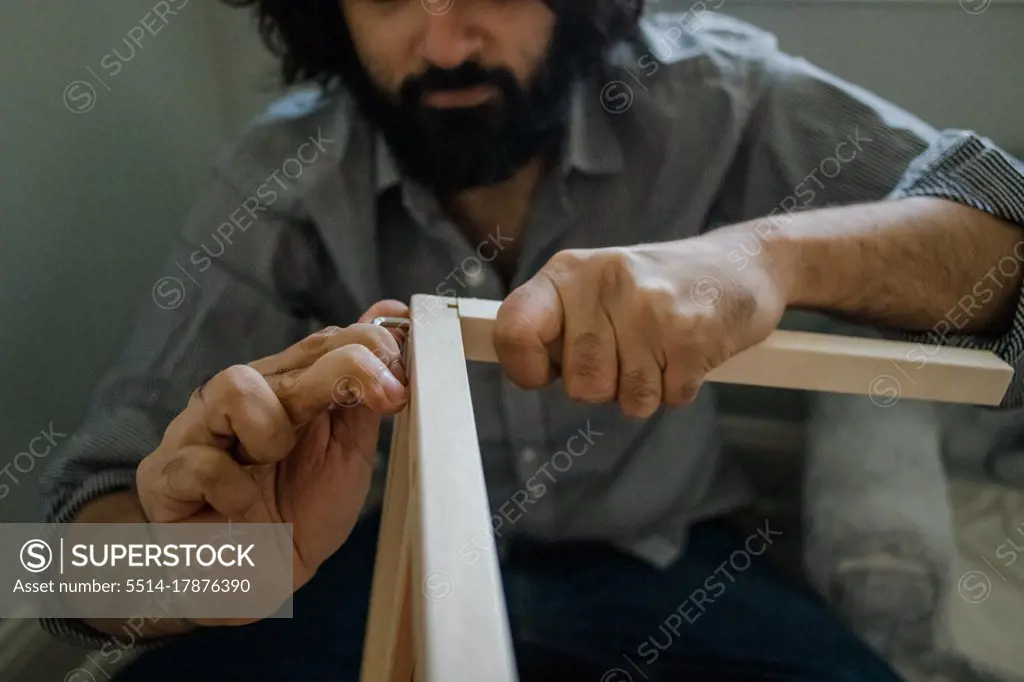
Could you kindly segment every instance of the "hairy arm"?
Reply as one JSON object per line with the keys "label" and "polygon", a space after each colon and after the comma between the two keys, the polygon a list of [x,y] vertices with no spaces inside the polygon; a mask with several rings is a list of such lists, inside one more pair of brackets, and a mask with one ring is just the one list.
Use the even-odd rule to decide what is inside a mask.
{"label": "hairy arm", "polygon": [[941,341],[950,333],[966,333],[984,336],[1002,334],[1009,329],[1020,294],[1024,235],[1019,227],[981,211],[940,198],[914,197],[901,200],[807,211],[785,217],[778,228],[765,231],[762,223],[746,223],[727,229],[750,230],[752,238],[763,238],[767,260],[786,293],[789,306],[837,313],[860,322],[909,331],[928,331]]}
{"label": "hairy arm", "polygon": [[1015,378],[1000,407],[1007,409],[1024,405],[1024,300],[1021,287],[1021,260],[1024,256],[1024,164],[981,135],[961,130],[938,130],[899,107],[800,58],[784,55],[770,45],[764,52],[761,70],[744,136],[712,224],[735,232],[740,249],[729,255],[729,266],[742,267],[751,257],[767,261],[785,294],[788,307],[822,312],[875,328],[889,337],[916,343],[938,344],[992,351],[1015,368]]}

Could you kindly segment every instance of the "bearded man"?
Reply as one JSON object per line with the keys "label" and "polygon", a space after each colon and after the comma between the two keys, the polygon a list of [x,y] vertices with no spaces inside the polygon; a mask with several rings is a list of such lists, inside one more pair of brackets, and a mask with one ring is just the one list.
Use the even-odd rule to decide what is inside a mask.
{"label": "bearded man", "polygon": [[[773,37],[747,24],[694,8],[682,15],[642,14],[639,0],[232,0],[255,9],[264,38],[280,58],[285,84],[306,86],[278,102],[217,160],[210,188],[197,207],[126,353],[99,389],[90,417],[59,457],[43,491],[50,519],[65,522],[174,522],[231,518],[292,523],[297,585],[292,617],[232,625],[178,620],[136,624],[142,654],[117,680],[206,682],[358,679],[379,512],[368,498],[382,416],[397,413],[409,398],[396,340],[368,320],[409,313],[403,302],[416,293],[504,300],[494,334],[500,364],[471,367],[471,383],[495,528],[491,537],[474,538],[449,572],[472,571],[472,551],[497,540],[517,660],[523,680],[897,680],[894,671],[844,627],[824,603],[773,570],[760,557],[778,537],[770,526],[743,537],[720,519],[751,500],[743,478],[721,455],[706,373],[775,331],[786,308],[817,310],[876,326],[892,336],[990,349],[1019,367],[1024,328],[1017,266],[1024,220],[1024,174],[1020,163],[977,134],[936,129],[880,98],[779,50]],[[50,629],[115,654],[125,623],[48,621]],[[364,387],[359,406],[334,411],[336,380],[347,375]],[[1018,375],[1003,405],[1018,406],[1024,384]]]}

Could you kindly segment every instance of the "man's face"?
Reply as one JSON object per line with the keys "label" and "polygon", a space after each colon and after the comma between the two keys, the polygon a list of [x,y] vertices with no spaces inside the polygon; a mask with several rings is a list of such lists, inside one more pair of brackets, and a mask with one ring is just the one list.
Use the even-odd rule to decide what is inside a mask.
{"label": "man's face", "polygon": [[[357,52],[375,83],[384,91],[396,97],[407,79],[423,74],[431,66],[451,71],[467,62],[474,62],[487,69],[504,69],[514,76],[519,87],[525,89],[548,51],[556,16],[542,0],[340,0]],[[475,106],[500,95],[492,86],[446,93],[430,93],[423,104],[438,108]]]}
{"label": "man's face", "polygon": [[370,122],[382,131],[400,168],[412,179],[441,193],[501,182],[555,141],[561,132],[571,77],[568,60],[558,59],[559,21],[544,0],[340,0],[352,42],[364,70],[365,87],[354,90]]}

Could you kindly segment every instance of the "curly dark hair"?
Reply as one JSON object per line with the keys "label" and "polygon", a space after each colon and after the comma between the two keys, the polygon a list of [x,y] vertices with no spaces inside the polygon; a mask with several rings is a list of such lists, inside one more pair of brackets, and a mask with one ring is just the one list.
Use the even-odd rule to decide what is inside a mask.
{"label": "curly dark hair", "polygon": [[[221,0],[227,5],[237,8],[252,7],[256,13],[260,34],[268,49],[280,58],[282,83],[287,86],[309,82],[316,83],[327,90],[345,81],[356,57],[339,0]],[[612,45],[635,34],[637,23],[643,8],[644,0],[545,0],[559,16],[570,17],[579,34],[573,37],[581,60],[592,59]]]}

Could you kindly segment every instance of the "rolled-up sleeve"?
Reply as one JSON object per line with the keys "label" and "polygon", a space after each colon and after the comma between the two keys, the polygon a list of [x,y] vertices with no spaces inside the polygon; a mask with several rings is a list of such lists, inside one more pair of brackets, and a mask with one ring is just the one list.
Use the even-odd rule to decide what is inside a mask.
{"label": "rolled-up sleeve", "polygon": [[[778,52],[773,44],[763,59],[764,69],[737,165],[737,190],[726,191],[727,223],[820,207],[919,197],[938,197],[969,206],[1014,224],[1024,227],[1024,164],[983,137],[967,130],[938,130],[894,104],[803,59]],[[926,344],[938,344],[992,351],[1015,368],[1015,376],[1000,408],[1024,408],[1024,297],[1020,297],[1011,327],[988,336],[945,333],[960,328],[953,323],[960,309],[951,310],[949,324],[940,321],[933,330],[917,333],[885,329],[879,331],[890,338]],[[1021,245],[991,268],[999,270],[1003,283],[1024,265],[1024,232]]]}
{"label": "rolled-up sleeve", "polygon": [[[888,198],[895,199],[910,197],[935,197],[947,199],[982,211],[1024,228],[1024,163],[999,148],[988,139],[968,131],[946,130],[913,162]],[[999,408],[1014,409],[1024,407],[1024,295],[1018,291],[1016,309],[1011,324],[1003,333],[986,336],[945,333],[956,325],[940,322],[930,332],[899,334],[906,340],[924,343],[940,343],[951,346],[991,351],[1014,367],[1014,378]],[[991,276],[979,281],[977,287],[1001,287],[1003,281],[1016,275],[1024,265],[1024,230],[1012,253],[992,265]]]}

